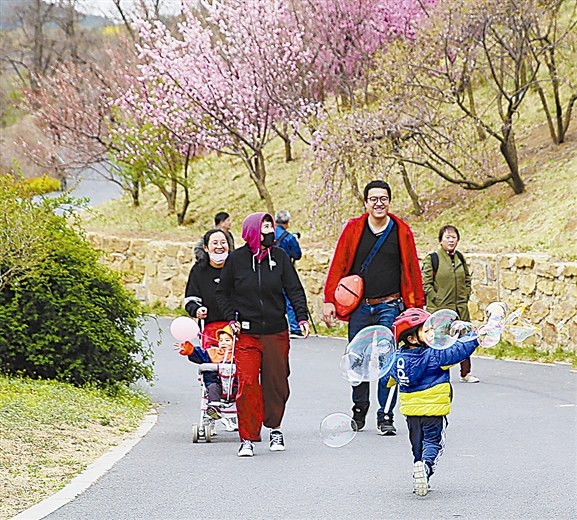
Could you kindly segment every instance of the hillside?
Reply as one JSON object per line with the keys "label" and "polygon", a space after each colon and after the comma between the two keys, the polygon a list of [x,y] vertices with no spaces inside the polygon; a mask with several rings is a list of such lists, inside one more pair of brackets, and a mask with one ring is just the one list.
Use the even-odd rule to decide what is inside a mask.
{"label": "hillside", "polygon": [[[577,122],[573,122],[566,142],[558,146],[551,144],[545,123],[534,127],[519,139],[523,177],[527,187],[526,193],[517,196],[506,185],[498,185],[481,192],[469,191],[442,182],[425,174],[415,180],[415,186],[426,209],[425,213],[418,217],[412,214],[412,207],[399,178],[387,179],[393,187],[391,211],[409,221],[414,231],[419,252],[423,254],[437,247],[438,228],[443,224],[452,223],[460,229],[462,238],[460,246],[461,251],[494,253],[508,251],[547,252],[559,258],[577,261],[577,201],[575,194],[577,175]],[[165,204],[156,191],[150,189],[143,195],[143,205],[136,209],[129,206],[128,198],[108,203],[84,218],[87,229],[118,234],[182,239],[195,239],[211,227],[213,214],[226,209],[234,218],[233,233],[239,238],[242,218],[252,211],[262,211],[264,207],[248,174],[239,160],[225,156],[215,157],[197,164],[188,224],[180,227],[175,226],[175,217],[167,216]],[[289,209],[293,217],[291,230],[303,233],[303,246],[324,245],[329,249],[334,246],[335,237],[322,237],[319,232],[312,233],[309,219],[311,203],[307,198],[306,182],[302,173],[307,163],[306,150],[303,145],[296,145],[296,161],[284,163],[281,142],[273,142],[268,151],[268,185],[277,209]],[[358,207],[342,217],[343,222],[362,211]],[[322,229],[322,222],[315,226]]]}

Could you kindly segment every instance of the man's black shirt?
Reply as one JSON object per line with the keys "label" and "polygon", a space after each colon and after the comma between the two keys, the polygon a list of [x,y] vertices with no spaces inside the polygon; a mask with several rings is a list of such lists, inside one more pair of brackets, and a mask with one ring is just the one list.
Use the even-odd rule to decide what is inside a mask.
{"label": "man's black shirt", "polygon": [[[398,236],[398,226],[394,221],[392,229],[369,266],[363,274],[364,284],[364,298],[377,298],[400,292],[401,264]],[[381,234],[374,234],[370,227],[367,219],[351,270],[349,274],[357,274]]]}

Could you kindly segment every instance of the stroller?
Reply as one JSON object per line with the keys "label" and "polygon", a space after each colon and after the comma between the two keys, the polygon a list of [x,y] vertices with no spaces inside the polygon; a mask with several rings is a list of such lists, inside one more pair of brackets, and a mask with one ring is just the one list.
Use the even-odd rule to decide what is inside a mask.
{"label": "stroller", "polygon": [[[216,421],[220,421],[224,424],[226,431],[235,431],[238,429],[237,424],[237,414],[236,405],[234,401],[234,379],[236,372],[236,365],[233,363],[203,363],[198,366],[199,379],[201,386],[200,423],[192,425],[192,437],[193,443],[197,443],[201,438],[207,442],[211,442],[214,435],[216,435]],[[213,405],[209,405],[207,386],[204,381],[203,375],[208,372],[217,372],[221,382],[222,387],[221,400],[218,406]]]}
{"label": "stroller", "polygon": [[[232,336],[232,350],[220,357],[221,362],[205,362],[211,360],[207,353],[203,355],[206,361],[198,365],[199,380],[201,387],[200,422],[192,426],[192,440],[196,444],[201,438],[210,443],[216,432],[216,422],[221,421],[224,425],[226,431],[237,431],[237,411],[235,402],[236,390],[236,365],[234,361],[234,353],[236,341],[236,336],[231,330],[226,331],[226,327],[216,331],[218,337],[219,332]],[[213,329],[203,331],[203,351],[208,351],[213,340],[214,324]],[[212,389],[214,384],[219,384],[221,390],[218,398],[212,393],[213,402],[209,402],[209,384]]]}

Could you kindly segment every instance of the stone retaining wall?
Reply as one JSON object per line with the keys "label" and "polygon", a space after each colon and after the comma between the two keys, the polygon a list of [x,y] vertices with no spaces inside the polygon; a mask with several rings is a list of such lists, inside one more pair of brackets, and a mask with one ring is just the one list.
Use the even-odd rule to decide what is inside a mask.
{"label": "stone retaining wall", "polygon": [[[484,321],[484,308],[492,301],[504,301],[513,310],[524,307],[523,316],[541,329],[541,335],[531,337],[526,342],[544,350],[550,350],[559,346],[568,351],[577,351],[577,262],[552,262],[547,254],[468,254],[467,259],[473,279],[473,291],[469,305],[473,322]],[[88,237],[92,244],[106,253],[102,261],[122,274],[128,288],[133,291],[138,299],[151,304],[159,302],[173,309],[181,306],[188,275],[193,263],[193,242],[174,242],[140,239],[128,239],[89,233]],[[296,266],[308,296],[310,309],[316,321],[320,318],[323,302],[323,286],[332,253],[322,250],[307,250]]]}

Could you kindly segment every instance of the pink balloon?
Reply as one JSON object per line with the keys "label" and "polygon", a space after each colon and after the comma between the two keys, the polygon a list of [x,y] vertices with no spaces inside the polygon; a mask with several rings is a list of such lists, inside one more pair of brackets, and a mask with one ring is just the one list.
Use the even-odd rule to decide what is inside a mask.
{"label": "pink balloon", "polygon": [[199,327],[196,321],[189,317],[181,316],[173,320],[170,326],[171,333],[176,340],[181,341],[191,341],[198,337],[199,333]]}

